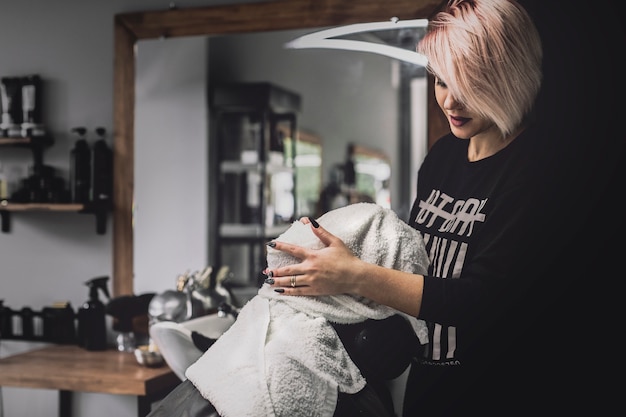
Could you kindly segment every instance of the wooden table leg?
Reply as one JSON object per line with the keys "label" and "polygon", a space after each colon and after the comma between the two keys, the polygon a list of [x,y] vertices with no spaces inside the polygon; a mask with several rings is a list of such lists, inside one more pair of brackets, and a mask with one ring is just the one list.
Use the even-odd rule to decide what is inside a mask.
{"label": "wooden table leg", "polygon": [[152,403],[151,399],[147,396],[138,396],[137,398],[138,412],[137,416],[140,417],[144,417],[148,415],[150,413],[151,409],[151,403]]}
{"label": "wooden table leg", "polygon": [[72,392],[65,390],[59,390],[59,417],[71,417],[72,413]]}

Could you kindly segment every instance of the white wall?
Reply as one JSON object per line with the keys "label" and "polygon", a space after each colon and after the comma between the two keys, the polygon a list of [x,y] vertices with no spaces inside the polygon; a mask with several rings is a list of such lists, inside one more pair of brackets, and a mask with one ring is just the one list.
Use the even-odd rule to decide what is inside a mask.
{"label": "white wall", "polygon": [[158,292],[175,288],[176,277],[188,270],[192,272],[204,269],[209,264],[208,233],[208,128],[206,94],[207,86],[207,38],[196,37],[140,41],[137,50],[137,58],[135,148],[134,271],[135,293]]}

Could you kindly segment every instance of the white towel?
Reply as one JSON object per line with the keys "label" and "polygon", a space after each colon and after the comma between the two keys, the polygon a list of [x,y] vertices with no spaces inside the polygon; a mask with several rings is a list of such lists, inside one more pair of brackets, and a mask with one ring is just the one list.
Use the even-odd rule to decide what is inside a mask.
{"label": "white towel", "polygon": [[[331,417],[334,413],[338,391],[355,394],[365,386],[365,380],[345,350],[331,323],[355,323],[370,319],[382,319],[400,312],[362,297],[347,295],[319,297],[296,297],[277,294],[265,284],[255,297],[242,308],[237,320],[198,361],[188,368],[186,376],[223,417],[267,416],[272,417]],[[327,212],[317,220],[322,226],[343,240],[354,253],[364,261],[413,273],[425,273],[428,262],[421,235],[398,218],[394,212],[372,203],[358,203]],[[324,247],[308,226],[296,221],[277,240],[315,249]],[[282,252],[268,247],[267,262],[271,269],[300,261]],[[426,328],[423,321],[404,315],[408,318],[422,343],[427,343]]]}

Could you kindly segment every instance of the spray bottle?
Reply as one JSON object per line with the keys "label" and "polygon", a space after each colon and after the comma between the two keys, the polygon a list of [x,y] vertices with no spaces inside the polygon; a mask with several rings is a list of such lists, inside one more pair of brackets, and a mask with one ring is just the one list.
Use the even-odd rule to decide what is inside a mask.
{"label": "spray bottle", "polygon": [[79,345],[89,351],[106,350],[107,346],[106,317],[105,305],[99,298],[98,290],[101,290],[108,299],[110,296],[107,287],[108,275],[91,279],[84,283],[89,287],[89,299],[78,309],[78,325]]}

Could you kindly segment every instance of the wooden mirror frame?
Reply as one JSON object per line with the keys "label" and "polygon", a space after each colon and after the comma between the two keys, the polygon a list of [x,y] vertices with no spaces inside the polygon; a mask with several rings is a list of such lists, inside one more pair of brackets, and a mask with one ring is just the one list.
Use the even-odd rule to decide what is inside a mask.
{"label": "wooden mirror frame", "polygon": [[[277,0],[264,2],[211,6],[207,7],[117,14],[114,19],[114,85],[113,100],[114,134],[113,227],[113,273],[112,288],[113,296],[133,294],[133,213],[134,179],[134,119],[135,97],[135,53],[137,41],[147,39],[238,33],[315,28],[366,22],[384,21],[396,17],[402,20],[426,18],[436,10],[442,0],[361,0],[357,2],[347,2],[343,0]],[[430,145],[447,129],[429,86],[428,109],[428,141]]]}

